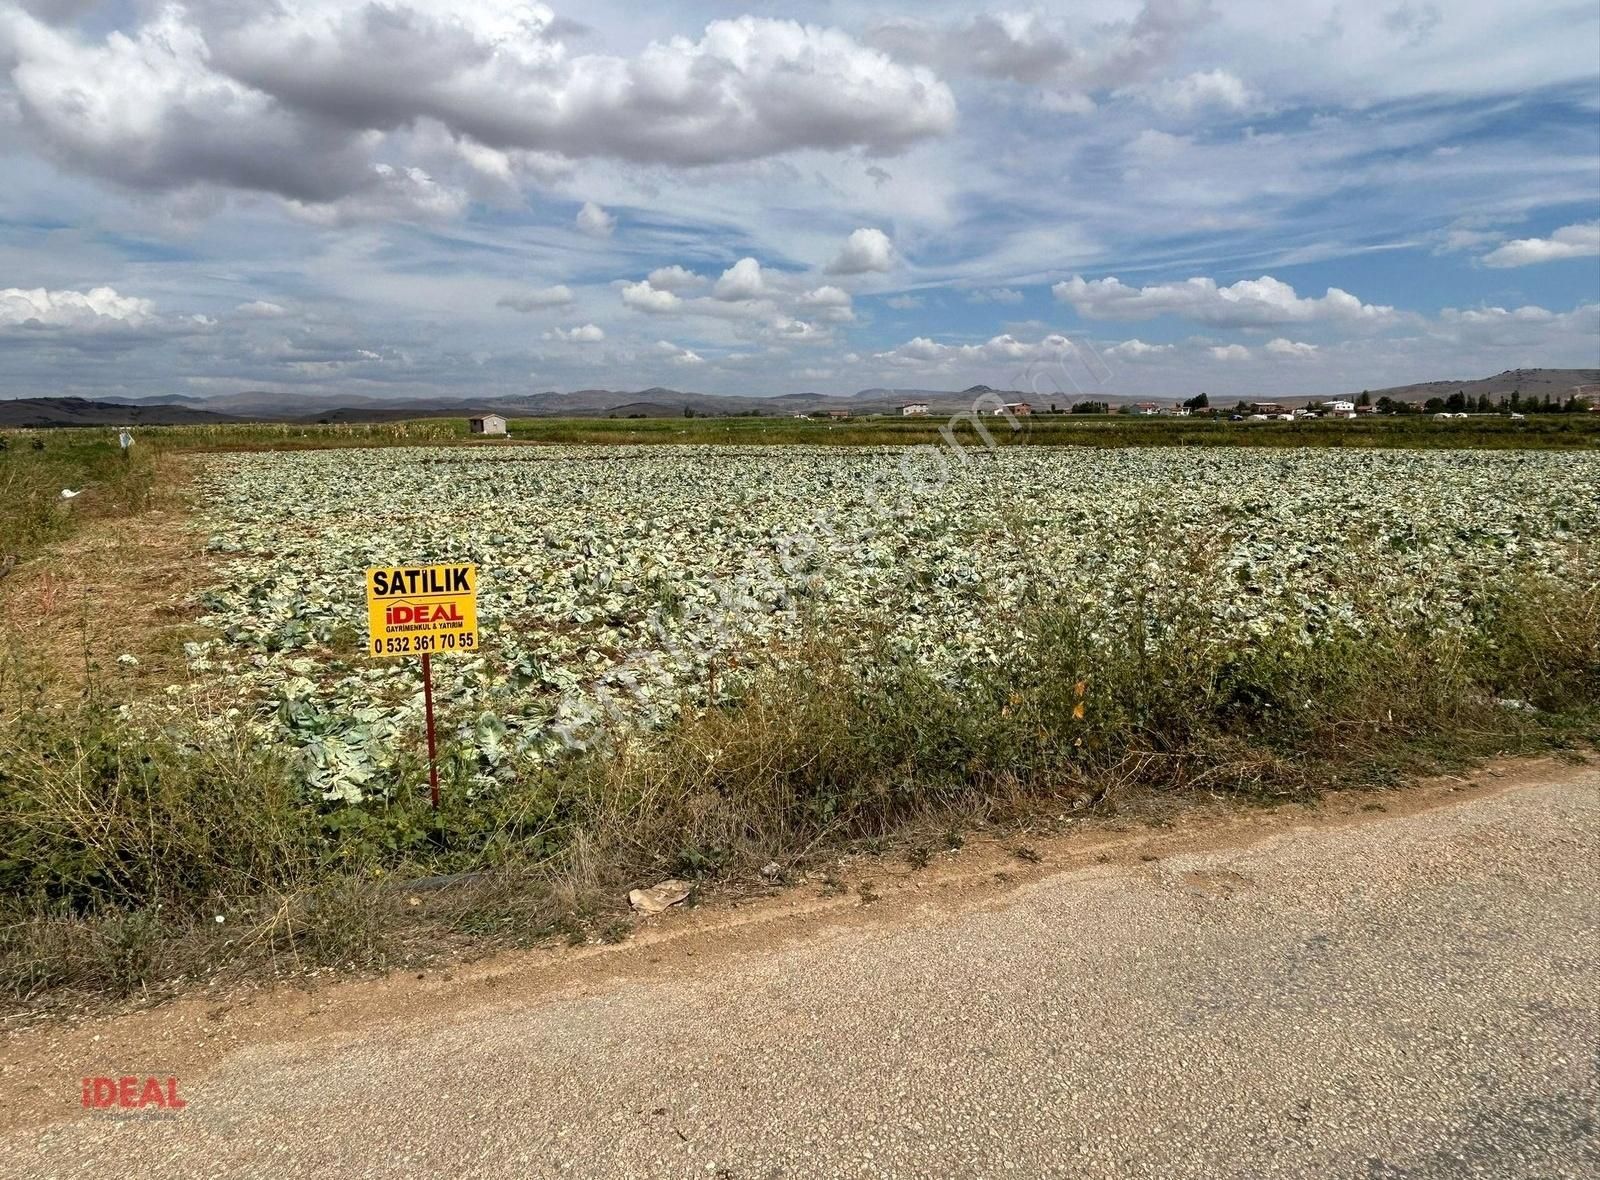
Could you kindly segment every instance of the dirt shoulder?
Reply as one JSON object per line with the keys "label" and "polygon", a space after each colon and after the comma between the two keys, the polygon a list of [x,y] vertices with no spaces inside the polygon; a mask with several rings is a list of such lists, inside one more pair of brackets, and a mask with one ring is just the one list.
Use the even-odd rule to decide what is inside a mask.
{"label": "dirt shoulder", "polygon": [[[1220,798],[1190,801],[1144,823],[1123,819],[1071,821],[1064,834],[972,838],[962,849],[938,854],[922,869],[876,857],[847,858],[824,878],[816,874],[758,896],[715,890],[696,908],[678,907],[640,925],[625,944],[503,952],[480,960],[362,980],[339,979],[265,988],[236,985],[224,992],[179,999],[154,1009],[70,1022],[58,1018],[8,1030],[0,1075],[0,1131],[11,1131],[69,1117],[76,1108],[77,1091],[60,1080],[103,1073],[111,1066],[143,1074],[175,1075],[191,1084],[234,1056],[267,1046],[307,1042],[331,1035],[399,1036],[407,1028],[466,1021],[490,1010],[590,995],[628,979],[691,978],[724,965],[729,956],[756,954],[865,927],[894,927],[923,922],[930,910],[961,912],[1008,906],[1014,892],[1048,878],[1085,879],[1152,876],[1167,857],[1254,847],[1308,829],[1373,825],[1508,792],[1561,783],[1576,773],[1571,765],[1552,759],[1502,761],[1467,776],[1438,779],[1391,792],[1331,792],[1315,803],[1254,810]],[[1233,887],[1226,873],[1197,873],[1187,884],[1205,893],[1227,894]]]}

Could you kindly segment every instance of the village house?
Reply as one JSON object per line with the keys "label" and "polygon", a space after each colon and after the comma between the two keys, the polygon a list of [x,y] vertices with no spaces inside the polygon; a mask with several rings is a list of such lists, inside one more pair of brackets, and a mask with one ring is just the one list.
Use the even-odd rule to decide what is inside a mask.
{"label": "village house", "polygon": [[1134,403],[1130,409],[1131,413],[1143,416],[1155,416],[1161,414],[1161,408],[1159,404],[1155,402],[1141,402]]}
{"label": "village house", "polygon": [[1272,416],[1282,415],[1286,413],[1286,408],[1282,403],[1268,402],[1257,402],[1251,404],[1254,413],[1259,415]]}
{"label": "village house", "polygon": [[901,416],[925,416],[929,414],[929,404],[924,402],[904,403],[900,408]]}
{"label": "village house", "polygon": [[497,436],[503,436],[507,434],[507,420],[496,413],[469,418],[469,431],[474,435]]}
{"label": "village house", "polygon": [[847,419],[851,417],[851,411],[847,409],[831,409],[827,412],[829,418],[835,420]]}
{"label": "village house", "polygon": [[1032,404],[1025,402],[1008,403],[991,411],[992,416],[1028,416],[1033,413]]}

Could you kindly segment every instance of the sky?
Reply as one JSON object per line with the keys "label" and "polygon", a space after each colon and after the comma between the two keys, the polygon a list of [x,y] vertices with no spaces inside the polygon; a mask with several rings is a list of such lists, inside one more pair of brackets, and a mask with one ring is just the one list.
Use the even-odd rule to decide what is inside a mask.
{"label": "sky", "polygon": [[1600,367],[1600,8],[1592,0],[1315,2],[1110,0],[995,8],[940,2],[585,3],[295,0],[0,0],[0,396],[209,396],[257,389],[338,397],[495,396],[595,388],[770,394],[989,385],[1050,398],[1330,393],[1541,366]]}

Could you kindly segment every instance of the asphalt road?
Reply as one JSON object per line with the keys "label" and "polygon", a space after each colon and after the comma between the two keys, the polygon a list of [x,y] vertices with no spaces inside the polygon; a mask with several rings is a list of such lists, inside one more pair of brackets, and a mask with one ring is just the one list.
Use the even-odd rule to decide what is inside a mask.
{"label": "asphalt road", "polygon": [[[363,1005],[392,1009],[323,1027],[307,1017],[243,1039],[182,1080],[187,1107],[165,1119],[68,1110],[0,1137],[0,1175],[17,1176],[1135,1177],[1600,1178],[1600,773],[1565,769],[1499,790],[1468,792],[1412,814],[1362,814],[1343,824],[1285,821],[1241,846],[1170,838],[1156,861],[1120,853],[1002,887],[939,884],[938,868],[838,920],[750,919],[763,933],[698,931],[624,950],[618,967],[536,984],[535,959],[499,961],[494,978],[364,992]],[[62,1042],[61,1083],[75,1095],[84,1044],[118,1044],[112,1071],[156,1072],[183,1053],[168,1045],[159,1061],[128,1052],[126,1021],[97,1042]],[[170,1038],[178,1016],[144,1018]]]}

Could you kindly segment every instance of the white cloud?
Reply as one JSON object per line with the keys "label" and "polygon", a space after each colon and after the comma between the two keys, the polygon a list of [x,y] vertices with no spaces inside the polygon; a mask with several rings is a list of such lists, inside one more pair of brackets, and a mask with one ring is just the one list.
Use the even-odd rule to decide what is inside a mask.
{"label": "white cloud", "polygon": [[1088,281],[1076,276],[1053,286],[1054,297],[1071,305],[1086,318],[1104,320],[1142,320],[1171,315],[1219,327],[1248,327],[1327,320],[1350,324],[1387,325],[1398,317],[1393,307],[1368,305],[1341,289],[1331,287],[1322,298],[1300,298],[1291,286],[1269,276],[1221,287],[1210,277],[1195,277],[1181,283],[1160,284],[1139,288],[1126,286],[1114,277]]}
{"label": "white cloud", "polygon": [[648,280],[625,284],[621,290],[621,299],[625,305],[635,310],[655,314],[667,314],[675,312],[681,308],[683,301],[678,295],[671,291],[657,289]]}
{"label": "white cloud", "polygon": [[990,303],[1006,305],[1013,305],[1022,303],[1025,297],[1022,292],[1014,289],[1001,287],[972,290],[967,296],[967,302],[975,304],[986,304]]}
{"label": "white cloud", "polygon": [[1566,312],[1556,312],[1537,305],[1518,307],[1471,307],[1463,310],[1448,306],[1429,327],[1429,335],[1450,346],[1450,358],[1465,352],[1495,356],[1501,369],[1546,365],[1553,354],[1565,356],[1567,368],[1600,368],[1600,302],[1588,302]]}
{"label": "white cloud", "polygon": [[[686,167],[753,160],[803,149],[895,153],[952,128],[956,103],[948,87],[925,68],[901,65],[836,29],[749,16],[711,22],[699,36],[652,42],[633,58],[572,52],[562,40],[568,33],[547,6],[499,0],[464,6],[421,0],[389,6],[286,0],[275,5],[169,4],[102,36],[53,26],[13,7],[3,12],[0,36],[17,119],[60,165],[137,189],[166,192],[202,185],[276,194],[330,223],[355,217],[393,217],[409,197],[427,217],[464,199],[427,191],[410,165],[386,163],[421,125],[440,126],[461,146],[455,158],[473,174],[502,185],[523,159],[605,159]],[[343,212],[318,212],[350,201]]]}
{"label": "white cloud", "polygon": [[895,255],[893,244],[884,232],[876,228],[859,228],[852,233],[839,253],[827,269],[830,274],[851,275],[872,272],[887,272],[893,267]]}
{"label": "white cloud", "polygon": [[621,283],[621,301],[632,309],[655,314],[694,317],[721,322],[713,331],[749,341],[814,344],[831,340],[832,326],[855,321],[851,295],[839,286],[804,287],[804,276],[764,269],[755,258],[745,257],[726,269],[705,294],[684,296],[657,286],[658,282],[683,290],[706,286],[709,281],[678,266],[657,268],[646,281]]}
{"label": "white cloud", "polygon": [[691,349],[683,347],[666,340],[659,340],[656,348],[667,354],[672,363],[688,366],[698,366],[706,363],[703,357]]}
{"label": "white cloud", "polygon": [[497,302],[496,306],[523,313],[529,313],[544,309],[568,305],[574,301],[574,295],[570,288],[564,285],[555,285],[549,287],[531,290],[501,297]]}
{"label": "white cloud", "polygon": [[1251,110],[1259,104],[1260,99],[1240,78],[1225,69],[1215,69],[1149,85],[1141,91],[1147,102],[1158,110],[1171,115],[1187,118],[1208,111],[1219,111],[1237,114]]}
{"label": "white cloud", "polygon": [[1172,351],[1173,346],[1169,344],[1158,345],[1147,343],[1137,338],[1132,338],[1105,349],[1101,355],[1132,360],[1137,360],[1162,354]]}
{"label": "white cloud", "polygon": [[8,288],[0,290],[0,327],[17,327],[47,329],[93,329],[144,325],[156,318],[155,304],[149,299],[122,295],[108,285],[86,291]]}
{"label": "white cloud", "polygon": [[885,300],[885,305],[892,309],[902,311],[916,310],[924,307],[924,298],[915,295],[905,294],[891,297]]}
{"label": "white cloud", "polygon": [[318,226],[339,227],[361,222],[398,220],[441,221],[457,217],[465,210],[468,200],[466,193],[442,184],[420,167],[399,167],[377,162],[368,169],[361,182],[342,193],[330,193],[327,199],[286,198],[285,205],[296,217]]}
{"label": "white cloud", "polygon": [[1216,360],[1230,362],[1250,360],[1251,355],[1250,351],[1246,346],[1238,344],[1230,344],[1221,346],[1213,346],[1208,349],[1210,355]]}
{"label": "white cloud", "polygon": [[574,343],[599,343],[605,339],[605,332],[593,322],[568,329],[554,328],[545,334],[546,339],[556,340]]}
{"label": "white cloud", "polygon": [[1497,346],[1527,345],[1545,348],[1564,340],[1584,341],[1589,366],[1600,366],[1600,303],[1579,304],[1570,312],[1560,313],[1533,304],[1510,309],[1496,306],[1463,309],[1445,308],[1431,331],[1440,338],[1468,346],[1492,345]]}
{"label": "white cloud", "polygon": [[673,265],[654,269],[645,280],[656,290],[680,293],[697,289],[705,285],[708,279],[679,265]]}
{"label": "white cloud", "polygon": [[575,217],[575,223],[580,232],[595,237],[610,237],[616,228],[616,217],[594,202],[585,202]]}
{"label": "white cloud", "polygon": [[1046,89],[1078,100],[1078,109],[1093,109],[1079,98],[1080,92],[1098,91],[1139,81],[1170,60],[1193,32],[1216,16],[1206,0],[1146,0],[1132,21],[1100,22],[1076,34],[1063,23],[1038,13],[1020,12],[986,13],[946,23],[911,18],[888,22],[873,30],[868,40],[902,57],[947,70]]}
{"label": "white cloud", "polygon": [[890,350],[874,354],[874,359],[887,366],[926,370],[931,372],[948,371],[961,364],[988,364],[1039,361],[1057,361],[1077,355],[1077,346],[1067,338],[1058,334],[1051,334],[1033,342],[1022,341],[1009,334],[996,335],[982,344],[945,344],[926,337],[917,337]]}
{"label": "white cloud", "polygon": [[1315,357],[1319,351],[1319,347],[1313,344],[1293,341],[1280,337],[1270,340],[1265,346],[1266,351],[1275,355],[1300,359],[1307,359]]}
{"label": "white cloud", "polygon": [[1600,221],[1565,226],[1555,231],[1548,239],[1532,238],[1509,241],[1483,257],[1481,261],[1487,266],[1501,268],[1517,267],[1558,260],[1600,256]]}
{"label": "white cloud", "polygon": [[854,318],[851,295],[841,288],[831,285],[824,285],[801,294],[796,301],[797,307],[820,318],[837,323],[851,322]]}
{"label": "white cloud", "polygon": [[263,300],[257,300],[239,304],[235,310],[240,314],[258,318],[279,318],[288,315],[287,308],[274,302]]}
{"label": "white cloud", "polygon": [[1193,139],[1152,128],[1145,128],[1123,148],[1125,154],[1134,166],[1146,166],[1166,161],[1194,146]]}
{"label": "white cloud", "polygon": [[726,302],[740,302],[758,299],[766,293],[766,286],[761,266],[755,258],[748,257],[741,259],[723,273],[716,283],[713,292],[715,299]]}
{"label": "white cloud", "polygon": [[821,328],[810,322],[786,315],[778,314],[765,325],[764,334],[781,342],[811,344],[825,342],[830,338],[828,330]]}

